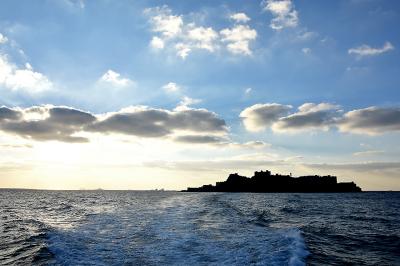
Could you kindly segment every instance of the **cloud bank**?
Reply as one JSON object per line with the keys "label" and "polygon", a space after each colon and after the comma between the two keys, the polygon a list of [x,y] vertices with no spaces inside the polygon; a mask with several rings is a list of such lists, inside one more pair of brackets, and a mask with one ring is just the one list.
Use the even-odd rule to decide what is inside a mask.
{"label": "cloud bank", "polygon": [[[25,138],[42,141],[50,140],[54,140],[66,142],[86,142],[90,140],[82,135],[82,133],[93,133],[108,134],[112,133],[128,135],[147,138],[158,137],[170,137],[180,134],[206,134],[203,138],[206,142],[217,136],[225,135],[228,129],[224,120],[219,118],[216,114],[205,109],[194,109],[187,107],[184,109],[175,110],[171,111],[163,109],[157,109],[140,106],[126,108],[119,111],[105,114],[94,114],[69,107],[47,105],[45,106],[35,106],[28,108],[9,108],[4,106],[0,108],[0,130],[6,133],[16,135]],[[201,138],[180,137],[187,142],[200,142]]]}
{"label": "cloud bank", "polygon": [[343,113],[338,105],[327,103],[306,103],[298,107],[298,112],[290,113],[292,106],[273,103],[268,103],[264,104],[256,104],[246,108],[239,114],[243,121],[245,128],[249,131],[255,132],[264,130],[268,128],[275,132],[292,132],[321,130],[325,131],[331,128],[336,128],[341,132],[359,134],[374,135],[383,134],[389,132],[400,132],[400,107],[376,107],[374,106],[362,109],[358,109]]}
{"label": "cloud bank", "polygon": [[338,126],[341,132],[348,132],[360,134],[364,134],[373,135],[382,134],[388,132],[400,131],[400,108],[398,107],[385,108],[381,107],[370,107],[362,109],[354,110],[346,113],[343,118],[339,121]]}

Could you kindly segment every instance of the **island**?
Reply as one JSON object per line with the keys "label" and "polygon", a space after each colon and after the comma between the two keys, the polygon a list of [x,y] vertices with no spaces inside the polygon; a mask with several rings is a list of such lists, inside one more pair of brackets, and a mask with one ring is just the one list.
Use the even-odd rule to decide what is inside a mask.
{"label": "island", "polygon": [[329,175],[325,176],[318,176],[318,175],[294,177],[288,175],[272,174],[271,171],[265,170],[267,171],[256,171],[252,177],[250,178],[236,174],[230,174],[227,180],[222,182],[217,182],[215,186],[211,185],[206,185],[196,188],[189,187],[188,189],[181,192],[256,192],[260,193],[271,192],[362,192],[361,188],[357,186],[354,182],[337,182],[337,177]]}

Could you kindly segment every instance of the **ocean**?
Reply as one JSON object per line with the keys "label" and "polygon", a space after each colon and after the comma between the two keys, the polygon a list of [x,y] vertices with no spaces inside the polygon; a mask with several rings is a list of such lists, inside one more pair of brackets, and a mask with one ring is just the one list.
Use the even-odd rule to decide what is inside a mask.
{"label": "ocean", "polygon": [[193,193],[142,191],[62,191],[12,190],[2,189],[0,193],[0,265],[7,265],[400,265],[400,193],[392,192],[335,193],[298,194],[294,193]]}

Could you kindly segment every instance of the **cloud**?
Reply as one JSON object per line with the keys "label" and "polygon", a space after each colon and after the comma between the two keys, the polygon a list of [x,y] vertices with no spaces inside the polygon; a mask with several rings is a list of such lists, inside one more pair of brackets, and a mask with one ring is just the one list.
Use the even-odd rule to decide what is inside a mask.
{"label": "cloud", "polygon": [[173,82],[170,82],[168,83],[162,87],[166,92],[170,93],[174,93],[179,92],[181,88],[180,87],[179,85]]}
{"label": "cloud", "polygon": [[166,6],[149,8],[144,11],[150,17],[149,21],[152,26],[152,31],[159,34],[159,36],[153,36],[150,45],[153,49],[160,50],[164,49],[170,44],[175,50],[177,55],[183,59],[185,59],[193,50],[200,49],[206,50],[213,53],[218,47],[217,43],[219,35],[212,27],[197,27],[194,22],[188,23],[184,23],[182,15],[173,15],[171,9]]}
{"label": "cloud", "polygon": [[400,107],[370,107],[362,109],[353,110],[343,114],[338,105],[327,103],[305,103],[299,107],[297,112],[289,114],[291,106],[274,103],[258,104],[245,108],[239,115],[242,119],[245,127],[248,131],[258,132],[270,128],[275,132],[292,132],[303,131],[326,130],[333,128],[338,128],[340,132],[371,135],[383,134],[389,132],[400,132]]}
{"label": "cloud", "polygon": [[385,42],[385,44],[380,48],[375,48],[371,47],[368,45],[364,44],[358,47],[349,49],[348,52],[348,54],[353,54],[360,58],[364,57],[380,55],[381,54],[389,51],[394,50],[394,46],[389,42]]}
{"label": "cloud", "polygon": [[90,131],[101,133],[115,133],[145,137],[164,137],[172,135],[179,132],[205,133],[224,134],[228,131],[224,120],[218,118],[216,114],[204,109],[195,109],[187,108],[184,110],[177,110],[171,111],[160,109],[153,109],[145,107],[133,107],[123,109],[118,112],[108,114],[103,118],[88,127]]}
{"label": "cloud", "polygon": [[169,170],[175,170],[195,172],[200,172],[207,171],[211,172],[232,171],[232,169],[241,170],[247,169],[245,170],[263,169],[268,168],[272,166],[278,166],[287,165],[287,163],[283,161],[279,160],[271,160],[267,158],[263,159],[261,158],[257,159],[249,158],[233,158],[229,159],[202,160],[182,161],[167,161],[147,162],[142,165],[149,167],[155,167],[164,169]]}
{"label": "cloud", "polygon": [[31,65],[27,63],[24,68],[19,68],[14,64],[8,61],[7,55],[0,55],[0,86],[3,86],[8,89],[15,91],[21,90],[30,93],[39,93],[51,89],[53,85],[51,81],[43,74],[39,72],[34,71]]}
{"label": "cloud", "polygon": [[[74,136],[75,133],[82,131],[84,126],[92,122],[96,119],[93,115],[79,110],[66,107],[41,106],[22,109],[15,109],[3,108],[2,110],[9,113],[9,109],[15,113],[7,118],[0,120],[0,130],[4,132],[17,135],[21,137],[42,141],[47,140],[56,140],[66,142],[87,142],[88,140],[82,137]],[[32,117],[32,113],[38,117],[42,117],[42,119],[29,119]]]}
{"label": "cloud", "polygon": [[224,120],[219,118],[216,114],[205,109],[193,109],[188,107],[184,110],[175,110],[171,111],[162,109],[157,109],[140,106],[125,108],[119,111],[105,114],[94,114],[69,107],[45,105],[46,106],[34,106],[26,109],[1,107],[0,110],[0,131],[26,138],[41,141],[55,140],[66,142],[88,142],[89,138],[81,137],[82,133],[91,133],[108,134],[115,133],[147,138],[156,137],[174,137],[175,134],[206,134],[210,136],[222,136],[226,134],[228,130]]}
{"label": "cloud", "polygon": [[153,28],[151,29],[155,32],[161,33],[161,35],[167,38],[171,38],[177,35],[182,31],[183,21],[181,16],[173,15],[171,10],[166,5],[161,7],[152,8],[144,10],[146,14],[155,14],[150,18]]}
{"label": "cloud", "polygon": [[183,43],[177,43],[175,46],[177,56],[182,57],[180,58],[185,59],[189,54],[192,50],[192,47],[191,49],[190,45]]}
{"label": "cloud", "polygon": [[33,148],[33,145],[29,144],[0,144],[0,147],[4,148],[17,149]]}
{"label": "cloud", "polygon": [[20,111],[14,110],[4,106],[0,107],[0,122],[1,122],[5,120],[18,120],[22,115]]}
{"label": "cloud", "polygon": [[186,109],[188,106],[200,103],[202,101],[199,99],[195,99],[185,96],[184,96],[180,102],[177,108],[178,110],[181,109]]}
{"label": "cloud", "polygon": [[247,141],[249,142],[239,143],[235,142],[225,143],[230,147],[236,148],[253,149],[261,149],[271,147],[271,144],[261,141]]}
{"label": "cloud", "polygon": [[307,47],[303,48],[302,47],[302,52],[305,54],[310,54],[311,53],[311,49]]}
{"label": "cloud", "polygon": [[250,131],[254,132],[261,131],[265,129],[271,125],[280,118],[288,114],[289,111],[292,107],[289,105],[285,105],[274,103],[269,103],[265,104],[256,104],[245,109],[238,115],[242,118],[245,128]]}
{"label": "cloud", "polygon": [[[250,55],[251,53],[249,46],[250,41],[254,40],[257,36],[257,32],[246,25],[236,25],[232,28],[225,28],[218,32],[213,27],[205,26],[197,26],[195,22],[185,22],[183,15],[173,15],[171,9],[166,5],[161,7],[149,8],[143,12],[149,16],[149,21],[152,27],[152,31],[157,35],[152,37],[149,46],[156,50],[171,49],[175,52],[177,56],[186,59],[193,51],[200,50],[204,50],[213,53],[220,49],[222,45],[231,53],[236,55],[240,54],[245,55]],[[245,13],[237,13],[229,17],[238,23],[244,23],[250,20]]]}
{"label": "cloud", "polygon": [[245,94],[248,95],[252,92],[252,88],[248,87],[250,88],[246,88],[245,90]]}
{"label": "cloud", "polygon": [[178,142],[179,142],[195,144],[214,144],[221,143],[224,139],[220,137],[215,136],[203,135],[186,135],[182,136],[178,136],[173,139]]}
{"label": "cloud", "polygon": [[0,32],[0,44],[4,44],[4,43],[8,42],[8,38],[2,34]]}
{"label": "cloud", "polygon": [[100,77],[99,82],[112,85],[112,86],[117,87],[126,87],[135,84],[134,81],[131,80],[127,78],[122,78],[120,74],[112,70],[108,70]]}
{"label": "cloud", "polygon": [[63,3],[64,3],[71,8],[78,8],[82,10],[85,8],[85,1],[83,0],[64,0]]}
{"label": "cloud", "polygon": [[230,20],[231,19],[238,23],[246,23],[250,21],[251,19],[244,13],[235,13],[230,16]]}
{"label": "cloud", "polygon": [[274,103],[269,103],[265,104],[257,104],[244,109],[240,114],[240,116],[243,120],[246,130],[255,132],[264,130],[270,126],[274,132],[280,132],[314,130],[326,130],[334,124],[335,124],[338,114],[338,106],[327,103],[313,104],[315,103],[305,103],[298,108],[298,112],[291,114],[288,113],[293,106]]}
{"label": "cloud", "polygon": [[274,16],[270,23],[270,27],[275,30],[281,30],[285,28],[294,27],[298,26],[298,14],[294,7],[294,6],[291,0],[268,0],[263,2],[263,9],[270,12]]}
{"label": "cloud", "polygon": [[400,108],[398,107],[387,108],[381,107],[374,107],[370,107],[351,111],[346,113],[343,118],[339,121],[338,126],[340,131],[345,132],[360,134],[364,134],[373,135],[382,134],[388,132],[400,132]]}
{"label": "cloud", "polygon": [[296,42],[297,41],[303,42],[308,41],[318,36],[318,33],[311,31],[306,30],[308,29],[303,29],[299,30],[295,38]]}
{"label": "cloud", "polygon": [[133,108],[126,109],[119,112],[109,114],[103,119],[89,126],[88,129],[90,131],[104,133],[115,133],[145,137],[158,137],[165,136],[171,133],[171,131],[166,122],[169,120],[169,114],[163,110],[151,109],[136,107],[131,107]]}
{"label": "cloud", "polygon": [[160,38],[156,36],[153,36],[152,41],[151,39],[150,45],[151,47],[157,50],[161,50],[164,49],[165,45],[163,40]]}
{"label": "cloud", "polygon": [[225,136],[205,135],[182,135],[174,138],[174,141],[185,143],[196,144],[210,144],[216,147],[221,148],[245,149],[249,149],[251,150],[258,149],[262,149],[266,148],[271,147],[271,144],[261,141],[250,141],[242,143],[235,142]]}
{"label": "cloud", "polygon": [[188,39],[194,42],[193,45],[197,48],[204,49],[209,51],[212,52],[215,50],[215,46],[214,42],[218,37],[218,33],[215,31],[210,27],[206,28],[202,27],[194,27],[193,29],[189,29],[188,32]]}
{"label": "cloud", "polygon": [[314,130],[327,130],[335,123],[338,113],[338,106],[327,103],[313,104],[315,103],[305,103],[298,108],[298,112],[287,116],[279,118],[276,122],[273,123],[272,128],[274,131],[281,132],[293,131]]}
{"label": "cloud", "polygon": [[367,151],[362,151],[353,153],[353,156],[368,156],[381,154],[385,153],[384,151],[380,150],[369,150]]}
{"label": "cloud", "polygon": [[237,25],[230,29],[227,28],[220,31],[220,33],[223,37],[222,38],[222,42],[226,42],[227,44],[226,46],[229,51],[234,54],[251,55],[252,53],[249,47],[250,41],[255,40],[257,36],[256,30],[252,29],[246,25]]}
{"label": "cloud", "polygon": [[368,172],[372,171],[376,172],[381,171],[385,171],[389,170],[396,171],[400,170],[400,162],[363,162],[359,163],[354,163],[332,164],[304,164],[304,166],[315,169],[328,170],[349,170],[363,172]]}

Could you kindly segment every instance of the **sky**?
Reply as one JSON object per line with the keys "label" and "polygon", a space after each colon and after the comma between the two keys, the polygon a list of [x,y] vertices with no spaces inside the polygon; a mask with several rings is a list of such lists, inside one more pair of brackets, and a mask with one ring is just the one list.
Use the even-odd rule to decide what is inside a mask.
{"label": "sky", "polygon": [[329,1],[307,0],[222,1],[64,0],[3,0],[0,5],[0,187],[47,189],[183,189],[224,180],[228,174],[236,172],[250,177],[254,171],[268,169],[278,173],[298,175],[317,174],[337,175],[339,181],[354,181],[365,190],[400,190],[400,16],[400,2],[392,0],[359,0]]}

